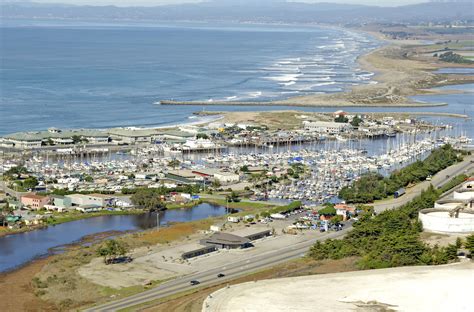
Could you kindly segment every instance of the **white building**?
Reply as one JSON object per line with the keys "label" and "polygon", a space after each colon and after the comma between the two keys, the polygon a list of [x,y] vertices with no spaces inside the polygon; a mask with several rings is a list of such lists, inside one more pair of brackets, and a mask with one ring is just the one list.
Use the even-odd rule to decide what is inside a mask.
{"label": "white building", "polygon": [[90,194],[86,195],[82,194],[72,194],[64,196],[70,198],[71,200],[72,205],[77,206],[89,206],[93,205],[94,206],[105,207],[113,205],[114,199],[114,197],[109,195],[99,194]]}
{"label": "white building", "polygon": [[303,124],[305,130],[313,132],[328,134],[337,134],[350,131],[352,130],[352,126],[350,124],[346,123],[329,122],[319,121],[304,121]]}
{"label": "white building", "polygon": [[237,174],[230,172],[219,172],[214,174],[214,178],[222,184],[229,184],[238,183],[240,180],[240,176]]}

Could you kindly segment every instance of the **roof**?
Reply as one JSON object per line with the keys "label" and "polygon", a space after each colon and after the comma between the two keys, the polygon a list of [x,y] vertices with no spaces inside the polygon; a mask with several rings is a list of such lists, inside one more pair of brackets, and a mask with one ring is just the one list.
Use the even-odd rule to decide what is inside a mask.
{"label": "roof", "polygon": [[25,195],[21,197],[23,198],[38,199],[40,200],[48,198],[46,196],[42,196],[34,194],[28,194],[30,195]]}
{"label": "roof", "polygon": [[187,138],[194,137],[195,135],[191,133],[183,131],[176,129],[170,129],[168,130],[161,130],[158,134],[166,136],[180,137]]}
{"label": "roof", "polygon": [[203,240],[207,243],[226,245],[242,245],[250,243],[250,240],[247,238],[227,233],[217,232],[207,238]]}
{"label": "roof", "polygon": [[341,123],[326,121],[311,121],[309,122],[305,122],[305,124],[310,125],[314,127],[330,127],[339,128],[352,126],[350,124],[346,123]]}
{"label": "roof", "polygon": [[17,141],[37,141],[44,140],[50,138],[64,138],[62,139],[70,138],[74,136],[93,137],[108,137],[108,134],[104,131],[99,130],[81,129],[77,129],[73,130],[64,130],[60,132],[41,131],[23,132],[19,132],[5,135],[4,138]]}
{"label": "roof", "polygon": [[156,130],[154,129],[133,128],[132,128],[115,128],[107,130],[109,131],[106,132],[111,135],[121,136],[126,137],[149,137],[158,134]]}

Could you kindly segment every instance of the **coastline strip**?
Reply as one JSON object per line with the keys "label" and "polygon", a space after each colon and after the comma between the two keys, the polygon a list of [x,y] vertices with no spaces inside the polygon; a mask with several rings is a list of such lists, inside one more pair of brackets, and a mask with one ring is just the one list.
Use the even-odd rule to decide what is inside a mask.
{"label": "coastline strip", "polygon": [[284,106],[307,107],[430,107],[447,106],[449,103],[401,103],[403,104],[396,103],[374,104],[341,103],[332,103],[328,104],[314,103],[290,103],[277,101],[273,102],[269,101],[247,102],[236,102],[216,101],[212,102],[198,101],[183,101],[161,100],[158,105],[185,105],[208,106],[277,106]]}

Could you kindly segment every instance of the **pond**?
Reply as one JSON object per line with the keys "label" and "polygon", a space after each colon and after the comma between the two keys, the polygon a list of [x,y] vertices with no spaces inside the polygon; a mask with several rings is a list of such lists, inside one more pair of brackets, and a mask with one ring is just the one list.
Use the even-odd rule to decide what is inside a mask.
{"label": "pond", "polygon": [[51,249],[80,241],[83,237],[104,232],[115,231],[123,232],[126,231],[140,231],[156,227],[159,218],[161,226],[171,222],[186,222],[219,216],[226,214],[226,208],[222,206],[205,203],[203,203],[192,208],[186,209],[177,209],[160,212],[158,218],[156,213],[149,213],[137,215],[115,215],[95,217],[61,224],[33,231],[0,237],[0,272],[11,270],[28,262],[38,257],[44,256],[52,253]]}

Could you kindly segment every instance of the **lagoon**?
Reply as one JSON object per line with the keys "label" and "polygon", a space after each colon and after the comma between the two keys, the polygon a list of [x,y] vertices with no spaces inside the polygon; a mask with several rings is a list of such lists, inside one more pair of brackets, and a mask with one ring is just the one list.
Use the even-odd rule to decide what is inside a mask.
{"label": "lagoon", "polygon": [[[95,217],[61,224],[37,230],[0,237],[0,272],[11,270],[25,264],[33,259],[53,253],[55,248],[78,242],[86,236],[92,235],[104,232],[113,232],[140,231],[157,227],[157,213],[147,213],[138,215],[115,215]],[[176,209],[164,211],[159,213],[160,226],[172,222],[186,222],[219,216],[226,214],[226,208],[222,206],[207,203],[203,203],[192,208],[186,209]],[[62,250],[60,247],[56,252]]]}

